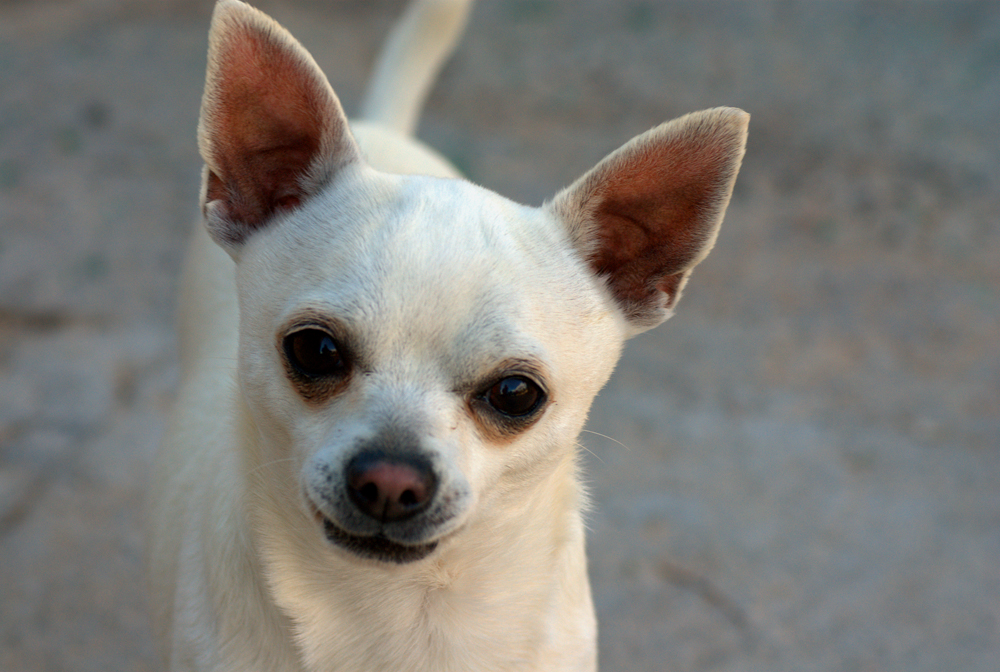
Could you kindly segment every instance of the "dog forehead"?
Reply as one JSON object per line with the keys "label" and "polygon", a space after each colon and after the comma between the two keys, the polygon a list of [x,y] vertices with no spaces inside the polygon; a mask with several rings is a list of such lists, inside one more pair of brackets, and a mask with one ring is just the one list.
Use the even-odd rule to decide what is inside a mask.
{"label": "dog forehead", "polygon": [[257,266],[253,274],[277,291],[287,286],[291,293],[315,290],[380,305],[387,310],[392,302],[426,310],[449,307],[454,310],[488,292],[501,304],[531,290],[538,302],[545,293],[560,293],[561,285],[583,272],[570,250],[565,231],[542,210],[514,203],[494,193],[461,180],[376,174],[376,179],[359,180],[360,184],[330,189],[287,221],[279,224],[253,260],[247,258],[243,264]]}
{"label": "dog forehead", "polygon": [[329,315],[360,334],[381,352],[394,346],[438,348],[445,341],[470,352],[484,348],[517,354],[551,349],[540,344],[554,340],[573,340],[574,325],[610,319],[607,302],[575,253],[562,226],[541,209],[520,205],[487,190],[460,180],[379,175],[329,190],[278,227],[258,252],[246,255],[240,264],[257,269],[240,273],[253,288],[245,292],[244,309],[267,312],[269,307],[280,306],[269,322],[276,327],[298,313],[315,310]]}

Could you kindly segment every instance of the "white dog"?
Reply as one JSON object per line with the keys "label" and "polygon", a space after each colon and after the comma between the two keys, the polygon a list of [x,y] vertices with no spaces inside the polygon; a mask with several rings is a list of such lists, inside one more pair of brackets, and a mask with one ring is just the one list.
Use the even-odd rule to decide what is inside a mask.
{"label": "white dog", "polygon": [[539,209],[520,205],[461,179],[443,158],[408,138],[426,91],[465,23],[467,1],[423,0],[412,6],[390,40],[366,103],[366,123],[349,124],[332,89],[310,55],[272,19],[236,0],[220,0],[213,16],[198,143],[205,165],[201,202],[204,220],[192,243],[181,296],[182,387],[152,485],[150,565],[155,617],[171,670],[365,672],[393,671],[593,670],[596,666],[596,629],[585,558],[576,442],[593,398],[611,374],[625,340],[669,317],[690,273],[714,243],[744,152],[748,114],[728,107],[695,113],[654,128],[623,146]]}

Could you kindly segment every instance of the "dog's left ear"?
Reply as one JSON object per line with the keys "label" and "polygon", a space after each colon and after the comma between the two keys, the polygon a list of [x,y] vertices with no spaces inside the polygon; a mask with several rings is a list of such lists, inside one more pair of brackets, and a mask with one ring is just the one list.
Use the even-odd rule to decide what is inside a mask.
{"label": "dog's left ear", "polygon": [[252,232],[267,225],[276,213],[296,207],[316,192],[338,169],[361,160],[342,109],[330,85],[308,52],[281,26],[261,12],[237,0],[220,0],[215,6],[209,37],[208,67],[198,132],[199,148],[206,165],[202,189],[202,204],[209,232],[232,255]]}
{"label": "dog's left ear", "polygon": [[545,207],[565,224],[578,251],[605,282],[628,322],[632,335],[650,328],[669,318],[692,269],[705,258],[714,244],[744,154],[749,114],[734,108],[717,108],[687,115],[666,123],[633,139],[559,194]]}

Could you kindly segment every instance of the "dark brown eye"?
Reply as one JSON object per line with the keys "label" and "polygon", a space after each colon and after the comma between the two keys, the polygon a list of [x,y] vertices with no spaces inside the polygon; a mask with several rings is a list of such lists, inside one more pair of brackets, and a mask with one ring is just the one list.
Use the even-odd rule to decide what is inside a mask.
{"label": "dark brown eye", "polygon": [[517,418],[529,415],[540,406],[545,397],[544,393],[538,385],[526,377],[520,376],[510,376],[501,380],[493,385],[485,394],[485,399],[492,408],[505,415]]}
{"label": "dark brown eye", "polygon": [[317,378],[343,375],[346,367],[341,351],[333,337],[324,331],[317,329],[304,329],[285,336],[284,349],[289,362],[299,373],[312,378]]}

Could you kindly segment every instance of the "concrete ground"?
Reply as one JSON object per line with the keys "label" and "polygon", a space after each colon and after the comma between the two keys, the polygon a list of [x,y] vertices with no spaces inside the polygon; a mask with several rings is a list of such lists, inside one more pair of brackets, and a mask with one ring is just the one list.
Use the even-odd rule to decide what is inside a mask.
{"label": "concrete ground", "polygon": [[[604,670],[996,671],[1000,665],[1000,50],[1000,4],[991,2],[687,2],[482,0],[465,41],[432,95],[420,133],[477,181],[519,200],[538,204],[631,136],[680,113],[723,103],[752,112],[749,150],[719,244],[696,273],[673,322],[632,342],[616,375],[596,403],[585,443],[592,494],[590,549]],[[205,57],[209,0],[1,0],[0,5],[0,671],[159,670],[146,622],[141,561],[141,509],[146,473],[177,378],[171,316],[181,248],[196,210],[198,169],[194,135]],[[399,7],[395,2],[260,1],[314,52],[349,109],[356,105],[370,61]]]}

